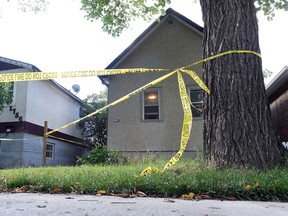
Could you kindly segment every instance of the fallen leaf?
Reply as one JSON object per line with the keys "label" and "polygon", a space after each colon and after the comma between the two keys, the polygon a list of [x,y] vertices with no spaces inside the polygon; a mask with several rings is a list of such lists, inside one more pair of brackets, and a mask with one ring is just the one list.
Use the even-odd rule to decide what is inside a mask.
{"label": "fallen leaf", "polygon": [[104,190],[100,190],[95,193],[98,195],[106,195],[107,193],[108,192]]}
{"label": "fallen leaf", "polygon": [[111,202],[111,204],[136,204],[136,202]]}
{"label": "fallen leaf", "polygon": [[251,188],[250,184],[249,186],[248,184],[245,188],[246,191],[249,192]]}
{"label": "fallen leaf", "polygon": [[60,188],[56,188],[52,190],[51,189],[50,194],[57,194],[61,193],[61,189]]}
{"label": "fallen leaf", "polygon": [[116,194],[114,195],[120,197],[125,198],[130,198],[130,195],[128,194]]}
{"label": "fallen leaf", "polygon": [[31,189],[31,186],[26,185],[24,186],[23,186],[19,188],[18,187],[11,192],[13,193],[24,193]]}
{"label": "fallen leaf", "polygon": [[175,202],[175,200],[169,199],[165,199],[164,202],[176,203]]}
{"label": "fallen leaf", "polygon": [[211,199],[211,196],[210,196],[206,194],[201,194],[201,198],[204,199]]}
{"label": "fallen leaf", "polygon": [[144,192],[140,191],[137,191],[136,194],[137,197],[147,197],[147,196]]}
{"label": "fallen leaf", "polygon": [[193,199],[195,196],[195,194],[191,192],[188,194],[183,194],[181,197],[181,199]]}
{"label": "fallen leaf", "polygon": [[253,187],[255,189],[259,188],[260,187],[259,182],[256,182]]}

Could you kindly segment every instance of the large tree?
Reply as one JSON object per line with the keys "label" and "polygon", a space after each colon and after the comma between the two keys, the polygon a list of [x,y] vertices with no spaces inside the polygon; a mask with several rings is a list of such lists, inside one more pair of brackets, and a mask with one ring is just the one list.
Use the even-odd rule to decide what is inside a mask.
{"label": "large tree", "polygon": [[[259,56],[252,54],[232,54],[204,63],[203,67],[204,71],[204,79],[213,94],[206,96],[204,111],[204,157],[207,163],[215,163],[219,165],[226,166],[253,165],[260,168],[278,164],[283,160],[284,151],[278,139],[272,124],[269,106],[265,91],[261,59]],[[258,37],[258,27],[254,0],[200,0],[203,16],[204,25],[203,42],[203,53],[205,58],[218,53],[229,50],[250,50],[260,52]]]}

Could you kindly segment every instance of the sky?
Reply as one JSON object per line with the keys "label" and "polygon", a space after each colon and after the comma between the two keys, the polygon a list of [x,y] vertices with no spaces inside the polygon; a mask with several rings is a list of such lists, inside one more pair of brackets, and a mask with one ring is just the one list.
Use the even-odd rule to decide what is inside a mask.
{"label": "sky", "polygon": [[[0,56],[17,60],[32,64],[44,72],[59,71],[92,70],[104,69],[108,65],[144,31],[153,21],[149,23],[139,20],[132,23],[129,29],[124,31],[120,37],[114,38],[101,30],[101,21],[90,22],[85,19],[85,13],[80,10],[81,5],[79,0],[51,0],[45,12],[35,14],[32,12],[23,12],[20,10],[16,0],[0,0]],[[266,82],[268,82],[288,64],[288,44],[287,40],[288,30],[287,24],[288,18],[288,12],[281,11],[277,11],[276,16],[273,21],[269,21],[260,13],[258,14],[259,24],[260,45],[263,65],[263,69],[268,69],[273,72],[272,77]],[[56,80],[61,84],[68,89],[72,91],[72,85],[76,84],[80,85],[80,92],[76,95],[83,100],[88,94],[97,93],[105,89],[97,77],[88,77],[90,78],[66,79]],[[172,0],[170,7],[177,11],[203,27],[200,5],[190,0]]]}

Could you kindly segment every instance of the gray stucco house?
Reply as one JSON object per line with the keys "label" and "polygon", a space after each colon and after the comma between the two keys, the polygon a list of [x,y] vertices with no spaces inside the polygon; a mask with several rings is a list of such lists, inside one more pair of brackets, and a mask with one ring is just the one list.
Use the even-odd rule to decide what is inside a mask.
{"label": "gray stucco house", "polygon": [[[178,87],[177,76],[173,76],[108,110],[108,148],[117,151],[122,151],[133,155],[137,154],[141,155],[148,152],[158,155],[170,157],[179,150],[183,117],[183,112],[180,99]],[[113,61],[107,67],[107,69],[126,68],[167,68],[172,69],[187,65],[202,59],[202,36],[203,28],[172,9],[168,9],[166,15],[160,17],[160,21],[155,21],[128,47]],[[108,86],[108,101],[112,102],[146,84],[165,74],[157,72],[148,72],[150,73],[119,75],[101,77],[102,82]],[[194,157],[197,150],[202,149],[203,137],[203,122],[202,113],[193,109],[193,123],[191,136],[188,144],[186,150],[183,155],[187,157]],[[184,75],[185,80],[190,97],[194,105],[201,108],[203,103],[202,96],[202,91],[190,77]],[[201,64],[192,69],[202,78]]]}
{"label": "gray stucco house", "polygon": [[[6,105],[0,115],[0,168],[8,168],[26,166],[42,166],[42,161],[44,125],[44,121],[48,121],[48,127],[51,129],[57,128],[73,121],[79,119],[79,113],[82,102],[80,99],[53,80],[42,81],[14,82],[11,91],[13,95],[13,100],[12,104]],[[82,153],[86,152],[87,147],[56,139],[48,138],[48,142],[46,156],[46,166],[63,165],[71,165],[75,164],[76,156]],[[33,65],[7,58],[0,57],[0,73],[34,72],[35,71],[40,72],[38,68]],[[79,142],[83,141],[80,131],[74,125],[52,135],[57,137]],[[8,139],[20,139],[18,140],[10,140]]]}

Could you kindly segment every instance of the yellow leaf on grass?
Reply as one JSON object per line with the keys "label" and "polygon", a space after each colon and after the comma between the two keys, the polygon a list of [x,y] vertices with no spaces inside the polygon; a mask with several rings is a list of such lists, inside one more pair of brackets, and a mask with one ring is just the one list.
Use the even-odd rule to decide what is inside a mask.
{"label": "yellow leaf on grass", "polygon": [[259,182],[256,182],[253,187],[255,189],[259,188],[260,187]]}
{"label": "yellow leaf on grass", "polygon": [[246,191],[249,192],[251,188],[250,184],[249,186],[248,184],[245,188]]}
{"label": "yellow leaf on grass", "polygon": [[183,194],[181,197],[181,199],[193,199],[195,196],[195,194],[191,192],[188,194]]}
{"label": "yellow leaf on grass", "polygon": [[106,195],[107,193],[108,192],[104,190],[100,190],[95,193],[98,195]]}

